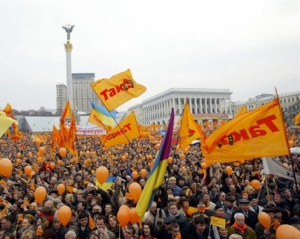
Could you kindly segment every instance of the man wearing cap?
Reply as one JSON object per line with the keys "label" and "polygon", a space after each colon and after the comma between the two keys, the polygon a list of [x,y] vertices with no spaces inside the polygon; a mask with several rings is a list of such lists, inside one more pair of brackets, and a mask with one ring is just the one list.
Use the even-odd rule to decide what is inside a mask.
{"label": "man wearing cap", "polygon": [[229,227],[228,231],[228,235],[236,234],[241,235],[243,239],[258,239],[256,234],[254,230],[245,223],[245,217],[243,213],[239,212],[238,212],[234,214],[234,221],[233,225]]}
{"label": "man wearing cap", "polygon": [[263,211],[264,208],[258,205],[258,199],[253,196],[249,196],[248,198],[249,202],[249,206],[250,204],[249,208],[250,210],[256,212],[258,214]]}
{"label": "man wearing cap", "polygon": [[241,199],[239,200],[240,208],[234,212],[231,218],[231,220],[230,224],[233,225],[235,221],[234,215],[237,213],[242,213],[245,217],[245,223],[254,230],[257,222],[258,222],[258,215],[254,212],[250,210],[249,209],[249,200],[245,199]]}
{"label": "man wearing cap", "polygon": [[274,227],[275,218],[275,214],[273,209],[271,208],[266,208],[262,210],[270,216],[271,221],[271,225],[270,229],[268,229],[264,228],[262,224],[259,222],[256,224],[255,231],[257,235],[258,239],[263,239],[267,238],[272,234],[276,235],[276,227]]}
{"label": "man wearing cap", "polygon": [[165,218],[163,224],[164,222],[164,226],[158,231],[157,235],[157,239],[164,239],[169,237],[170,231],[170,227],[171,223],[175,222],[177,220],[173,217],[169,216]]}
{"label": "man wearing cap", "polygon": [[224,218],[227,220],[225,221],[230,221],[233,213],[234,212],[233,205],[235,201],[235,199],[229,196],[226,196],[225,199],[225,204],[223,205],[224,213]]}

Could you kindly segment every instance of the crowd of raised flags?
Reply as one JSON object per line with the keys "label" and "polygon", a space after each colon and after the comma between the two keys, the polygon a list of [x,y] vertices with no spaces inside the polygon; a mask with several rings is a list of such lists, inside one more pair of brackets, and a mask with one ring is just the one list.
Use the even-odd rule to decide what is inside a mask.
{"label": "crowd of raised flags", "polygon": [[[290,155],[290,139],[285,126],[278,97],[271,102],[251,111],[247,111],[246,107],[242,107],[234,119],[211,126],[214,130],[208,134],[203,126],[195,122],[189,108],[188,103],[185,104],[178,130],[178,148],[184,151],[189,148],[191,143],[196,140],[201,140],[199,151],[205,159],[205,163],[199,156],[199,164],[203,166],[199,172],[206,176],[209,167],[221,163],[232,163],[257,158]],[[152,132],[157,130],[158,126],[153,124],[148,126],[139,125],[133,111],[119,123],[115,122],[116,114],[115,109],[132,98],[140,96],[146,91],[146,87],[137,83],[133,78],[129,69],[108,79],[102,79],[90,84],[104,106],[99,106],[91,101],[92,109],[89,119],[90,122],[106,130],[106,134],[99,138],[99,146],[108,149],[118,146],[130,145],[133,140],[153,137]],[[172,148],[172,140],[174,136],[174,109],[172,109],[166,131],[162,139],[158,143],[157,152],[142,192],[136,204],[135,210],[140,220],[144,218],[145,213],[151,206],[159,188],[165,183],[165,176],[170,163],[169,159]],[[58,150],[65,148],[69,154],[78,160],[80,153],[76,144],[76,120],[68,101],[64,108],[60,119],[59,128],[53,127],[49,152],[55,162]],[[11,106],[8,104],[0,115],[0,137],[5,134],[12,140],[17,141],[24,136],[18,129]],[[282,166],[274,163],[272,159],[263,159],[267,174],[277,174],[272,169],[279,170],[281,178],[286,173],[286,178],[296,179],[298,175]],[[112,175],[106,179],[104,184],[95,181],[96,185],[106,191],[110,189],[117,177]],[[219,226],[226,223],[217,217],[211,217],[211,225]],[[69,127],[65,125],[67,117],[71,118]],[[300,121],[298,114],[295,119],[296,126]],[[35,168],[35,173],[39,173],[39,168]],[[180,234],[175,237],[180,239]]]}

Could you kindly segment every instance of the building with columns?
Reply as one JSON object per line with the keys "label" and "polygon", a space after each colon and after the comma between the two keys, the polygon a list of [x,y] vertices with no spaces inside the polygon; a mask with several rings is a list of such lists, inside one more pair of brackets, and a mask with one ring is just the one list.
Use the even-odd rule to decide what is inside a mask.
{"label": "building with columns", "polygon": [[128,111],[135,111],[138,123],[145,125],[149,125],[153,123],[162,125],[163,126],[168,123],[170,113],[172,108],[174,108],[175,114],[175,121],[179,120],[184,108],[185,101],[187,100],[189,104],[190,110],[194,117],[194,119],[198,121],[218,119],[222,116],[228,118],[232,118],[231,111],[231,93],[228,89],[224,89],[180,88],[172,88],[170,89],[141,102],[141,104],[138,104],[129,108]]}
{"label": "building with columns", "polygon": [[[238,102],[232,102],[232,107],[231,105],[233,117],[234,117],[243,106],[246,106],[248,112],[249,111],[250,111],[274,100],[276,96],[275,94],[264,94],[266,93],[259,95],[252,98],[250,98],[246,101]],[[289,108],[290,107],[299,102],[300,98],[300,91],[294,91],[296,92],[283,93],[278,95],[280,101],[280,105],[283,112]]]}

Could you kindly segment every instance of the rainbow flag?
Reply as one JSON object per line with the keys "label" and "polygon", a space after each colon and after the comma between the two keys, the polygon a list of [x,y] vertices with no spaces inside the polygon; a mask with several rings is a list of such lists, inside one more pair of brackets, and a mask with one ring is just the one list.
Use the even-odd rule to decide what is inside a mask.
{"label": "rainbow flag", "polygon": [[166,134],[164,136],[163,141],[158,152],[157,153],[154,164],[147,181],[136,207],[136,211],[139,217],[142,218],[147,210],[151,205],[153,200],[156,193],[156,189],[160,186],[163,181],[165,173],[168,163],[168,159],[171,147],[174,123],[174,109],[172,109],[168,127]]}

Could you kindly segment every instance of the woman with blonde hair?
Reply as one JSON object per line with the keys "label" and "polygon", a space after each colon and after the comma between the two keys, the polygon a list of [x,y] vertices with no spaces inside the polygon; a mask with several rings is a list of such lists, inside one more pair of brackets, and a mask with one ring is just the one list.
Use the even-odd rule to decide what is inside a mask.
{"label": "woman with blonde hair", "polygon": [[76,209],[75,200],[73,194],[69,193],[67,194],[66,194],[64,199],[65,205],[70,207],[72,209],[70,210]]}
{"label": "woman with blonde hair", "polygon": [[32,239],[36,238],[34,232],[30,230],[25,230],[22,234],[21,239]]}

